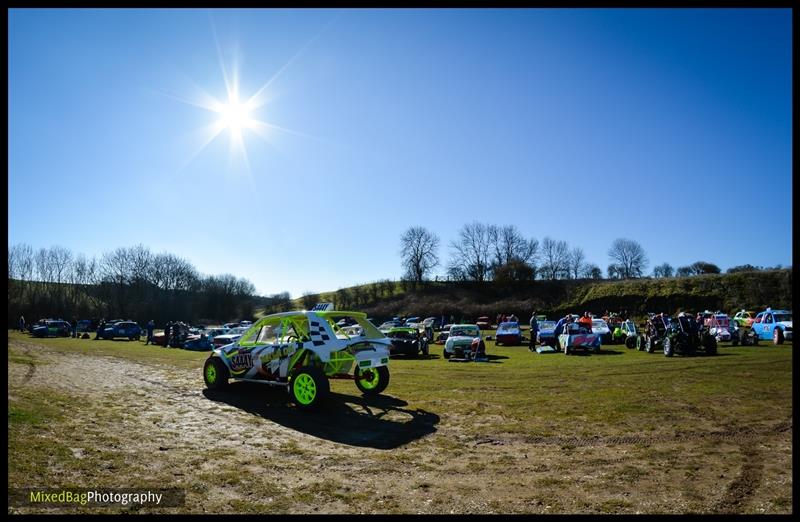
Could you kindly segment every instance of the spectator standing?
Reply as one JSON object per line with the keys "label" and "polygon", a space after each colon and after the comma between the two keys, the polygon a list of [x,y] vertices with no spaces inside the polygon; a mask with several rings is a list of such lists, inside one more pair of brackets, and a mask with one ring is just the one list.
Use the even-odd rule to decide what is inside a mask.
{"label": "spectator standing", "polygon": [[556,324],[554,328],[554,335],[557,341],[559,336],[563,332],[565,328],[571,321],[571,317],[568,313],[567,315],[560,319]]}
{"label": "spectator standing", "polygon": [[147,338],[145,344],[146,345],[151,344],[153,340],[154,322],[154,320],[150,319],[146,326],[147,336]]}
{"label": "spectator standing", "polygon": [[25,330],[26,322],[25,324],[25,319],[23,315],[21,315],[19,320],[19,324],[20,332],[24,332]]}
{"label": "spectator standing", "polygon": [[77,338],[77,327],[78,321],[77,317],[73,317],[72,322],[72,338]]}
{"label": "spectator standing", "polygon": [[579,325],[587,329],[590,334],[592,331],[592,319],[588,311],[585,311],[583,316],[578,320]]}
{"label": "spectator standing", "polygon": [[534,309],[530,321],[530,343],[529,347],[531,351],[535,351],[536,343],[537,345],[538,326],[538,322],[536,318],[537,313]]}
{"label": "spectator standing", "polygon": [[100,335],[104,328],[106,324],[106,323],[105,319],[101,319],[98,325],[96,332],[96,336],[93,340],[98,340],[100,337]]}
{"label": "spectator standing", "polygon": [[169,347],[170,336],[172,329],[172,323],[168,322],[164,330],[164,347]]}

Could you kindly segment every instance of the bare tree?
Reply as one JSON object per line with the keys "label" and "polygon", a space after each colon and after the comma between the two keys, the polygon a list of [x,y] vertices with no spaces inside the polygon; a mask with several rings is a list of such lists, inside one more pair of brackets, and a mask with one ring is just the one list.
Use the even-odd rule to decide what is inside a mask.
{"label": "bare tree", "polygon": [[653,277],[658,278],[668,278],[673,276],[674,270],[670,264],[666,262],[662,264],[655,267],[653,271]]}
{"label": "bare tree", "polygon": [[534,239],[527,240],[517,229],[515,225],[508,225],[501,227],[494,225],[490,225],[486,228],[492,256],[492,270],[496,270],[499,267],[508,265],[514,261],[520,262],[529,266],[535,269],[535,262],[538,251],[538,240]]}
{"label": "bare tree", "polygon": [[579,247],[574,247],[569,255],[569,270],[571,278],[577,279],[581,276],[586,258],[583,249]]}
{"label": "bare tree", "polygon": [[629,239],[617,238],[612,244],[608,254],[612,261],[617,265],[621,278],[625,279],[642,277],[649,261],[643,248],[638,242]]}
{"label": "bare tree", "polygon": [[602,270],[596,265],[590,263],[583,266],[582,275],[584,278],[593,279],[602,279]]}
{"label": "bare tree", "polygon": [[454,278],[470,280],[481,282],[485,281],[490,271],[490,244],[487,226],[478,222],[464,225],[460,230],[458,239],[451,242],[452,256],[448,271]]}
{"label": "bare tree", "polygon": [[439,264],[438,251],[440,240],[434,233],[421,226],[416,226],[408,228],[401,238],[401,249],[402,263],[406,270],[405,276],[418,283],[422,282],[425,277],[433,268]]}
{"label": "bare tree", "polygon": [[541,263],[540,270],[544,278],[551,280],[566,277],[569,272],[570,255],[568,245],[564,240],[554,240],[546,236],[542,242],[541,255]]}

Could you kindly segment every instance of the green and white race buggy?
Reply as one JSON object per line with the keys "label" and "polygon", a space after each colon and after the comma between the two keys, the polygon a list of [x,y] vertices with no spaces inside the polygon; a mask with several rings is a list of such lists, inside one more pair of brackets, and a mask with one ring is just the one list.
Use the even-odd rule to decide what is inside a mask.
{"label": "green and white race buggy", "polygon": [[[214,350],[204,365],[203,374],[208,389],[220,389],[228,384],[229,379],[254,382],[286,387],[291,398],[299,408],[308,409],[318,406],[330,392],[329,379],[352,379],[364,395],[376,395],[384,391],[389,382],[389,340],[360,312],[332,311],[332,305],[318,306],[314,310],[279,313],[263,317],[247,330],[238,341]],[[344,318],[352,318],[361,328],[359,335],[348,335],[335,323]]]}

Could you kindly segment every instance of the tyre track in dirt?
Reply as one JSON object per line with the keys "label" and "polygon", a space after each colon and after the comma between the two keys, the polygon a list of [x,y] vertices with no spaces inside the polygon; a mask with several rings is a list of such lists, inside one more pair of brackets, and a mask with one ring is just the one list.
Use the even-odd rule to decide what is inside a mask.
{"label": "tyre track in dirt", "polygon": [[659,443],[680,442],[693,442],[704,441],[746,443],[762,439],[766,436],[773,436],[792,431],[792,418],[768,427],[759,428],[743,427],[717,431],[691,431],[649,435],[596,436],[588,437],[566,436],[535,436],[512,438],[490,438],[484,437],[472,439],[474,445],[490,444],[495,445],[506,445],[514,443],[523,443],[536,446],[560,446],[589,447],[627,445],[650,445]]}
{"label": "tyre track in dirt", "polygon": [[740,448],[743,459],[742,466],[739,474],[728,487],[721,500],[712,508],[712,512],[717,514],[730,513],[742,513],[745,506],[762,482],[764,463],[759,451],[750,445],[742,444]]}

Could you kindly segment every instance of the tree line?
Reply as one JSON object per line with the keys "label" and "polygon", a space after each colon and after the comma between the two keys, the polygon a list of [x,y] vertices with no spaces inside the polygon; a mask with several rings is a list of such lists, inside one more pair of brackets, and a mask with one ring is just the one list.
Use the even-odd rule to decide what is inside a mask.
{"label": "tree line", "polygon": [[57,246],[35,250],[26,243],[8,247],[8,324],[15,324],[21,313],[29,322],[44,317],[61,318],[71,321],[75,319],[134,319],[141,324],[153,318],[160,325],[172,320],[197,321],[226,321],[252,317],[256,288],[249,280],[229,274],[203,276],[189,261],[170,253],[154,253],[144,246],[121,247],[103,254],[98,258],[75,254],[65,247]]}
{"label": "tree line", "polygon": [[[587,262],[583,248],[571,247],[566,241],[546,237],[540,242],[534,238],[527,238],[513,225],[502,226],[473,222],[462,226],[456,238],[449,243],[450,256],[444,265],[439,255],[441,240],[436,234],[421,226],[411,226],[400,237],[400,250],[404,280],[420,283],[429,278],[437,266],[444,266],[447,280],[464,282],[549,280],[566,279],[603,279],[603,272],[599,266]],[[606,278],[614,280],[648,277],[649,259],[642,245],[633,239],[619,238],[613,241],[607,253],[610,262],[606,269]],[[705,274],[718,274],[722,271],[717,265],[704,261],[698,261],[690,265],[674,268],[667,262],[655,267],[650,275],[655,278],[691,276]],[[729,268],[728,273],[774,269],[781,269],[781,264],[771,268],[757,267],[749,264]]]}

